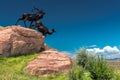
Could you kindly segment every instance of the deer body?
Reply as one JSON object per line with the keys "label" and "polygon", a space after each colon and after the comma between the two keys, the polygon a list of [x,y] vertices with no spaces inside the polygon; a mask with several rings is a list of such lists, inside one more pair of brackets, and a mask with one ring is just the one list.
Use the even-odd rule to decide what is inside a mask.
{"label": "deer body", "polygon": [[[30,28],[33,22],[36,22],[43,18],[43,17],[45,13],[43,10],[39,11],[41,10],[37,9],[39,12],[35,14],[24,13],[21,18],[18,19],[15,25],[17,25],[19,21],[23,20],[24,22],[25,27],[28,27],[26,25],[26,21],[30,21]],[[36,9],[36,8],[35,7],[35,9]]]}
{"label": "deer body", "polygon": [[31,28],[37,28],[39,32],[40,31],[45,37],[46,35],[47,34],[51,35],[52,33],[56,32],[55,29],[50,30],[46,27],[40,22],[39,22],[34,25],[32,26],[35,26]]}

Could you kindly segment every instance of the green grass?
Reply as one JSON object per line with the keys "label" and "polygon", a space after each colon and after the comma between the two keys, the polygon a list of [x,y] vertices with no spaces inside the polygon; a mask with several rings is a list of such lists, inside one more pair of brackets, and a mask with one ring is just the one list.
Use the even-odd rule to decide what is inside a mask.
{"label": "green grass", "polygon": [[[39,55],[40,54],[30,54],[30,55],[15,57],[10,57],[4,58],[0,57],[0,80],[95,80],[91,78],[91,73],[90,71],[85,69],[87,66],[79,66],[83,64],[84,65],[86,65],[82,62],[83,63],[78,66],[78,65],[73,65],[73,68],[71,70],[69,74],[64,75],[60,74],[56,74],[55,76],[41,77],[40,76],[30,75],[28,72],[24,71],[24,68],[28,62],[34,59],[35,57]],[[116,69],[115,72],[115,73],[112,79],[110,80],[120,80],[120,70]],[[82,57],[80,59],[76,59],[78,60],[81,60],[86,62],[86,58],[87,59],[88,59],[87,61],[91,61],[91,59],[87,58],[84,57],[86,56]],[[74,64],[76,64],[77,61],[76,61],[75,59]],[[96,70],[100,69],[98,68],[100,67],[96,67]],[[95,63],[94,62],[93,60],[91,64]],[[95,66],[94,64],[93,68]],[[100,74],[103,75],[103,74],[104,73]],[[95,71],[94,69],[93,71]],[[84,54],[84,51],[83,52]]]}
{"label": "green grass", "polygon": [[67,75],[61,75],[59,74],[53,77],[50,76],[46,78],[44,78],[36,76],[32,76],[28,73],[25,71],[24,70],[25,65],[30,61],[34,59],[37,55],[40,55],[38,54],[33,54],[25,56],[14,57],[4,58],[0,58],[0,80],[68,80],[66,76]]}

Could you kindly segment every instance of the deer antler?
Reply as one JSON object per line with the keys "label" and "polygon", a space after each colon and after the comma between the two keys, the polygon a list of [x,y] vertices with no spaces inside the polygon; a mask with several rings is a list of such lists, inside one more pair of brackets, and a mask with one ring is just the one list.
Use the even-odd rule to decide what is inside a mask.
{"label": "deer antler", "polygon": [[36,9],[38,12],[40,11],[39,8],[38,8],[34,6],[32,10],[33,13]]}

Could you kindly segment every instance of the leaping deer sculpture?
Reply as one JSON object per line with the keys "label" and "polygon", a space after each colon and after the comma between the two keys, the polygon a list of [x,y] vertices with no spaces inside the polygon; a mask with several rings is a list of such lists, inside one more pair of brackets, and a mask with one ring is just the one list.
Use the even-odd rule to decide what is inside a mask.
{"label": "leaping deer sculpture", "polygon": [[46,27],[40,22],[37,22],[34,26],[33,24],[31,28],[33,28],[31,29],[37,28],[39,32],[40,31],[45,37],[46,35],[47,34],[51,35],[51,34],[57,31],[54,29],[50,30]]}

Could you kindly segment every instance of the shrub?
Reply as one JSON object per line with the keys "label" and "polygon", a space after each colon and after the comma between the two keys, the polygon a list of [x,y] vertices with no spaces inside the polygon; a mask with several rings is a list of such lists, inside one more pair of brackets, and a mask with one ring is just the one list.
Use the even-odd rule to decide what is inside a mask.
{"label": "shrub", "polygon": [[120,80],[120,75],[119,74],[115,74],[112,80]]}
{"label": "shrub", "polygon": [[120,73],[118,69],[114,71],[116,72],[115,73],[114,76],[112,80],[120,80]]}
{"label": "shrub", "polygon": [[102,57],[97,57],[99,58],[94,58],[88,62],[88,64],[87,68],[91,74],[91,78],[94,80],[108,80],[112,79],[113,75],[113,70],[109,68],[106,62]]}
{"label": "shrub", "polygon": [[84,69],[85,67],[88,62],[88,54],[86,50],[85,49],[81,49],[80,52],[77,53],[76,58],[77,65],[82,66]]}
{"label": "shrub", "polygon": [[74,65],[70,71],[69,74],[69,80],[92,80],[90,77],[90,73],[81,67],[77,65]]}
{"label": "shrub", "polygon": [[91,78],[94,80],[108,80],[112,79],[113,75],[113,70],[111,70],[108,66],[106,62],[103,58],[98,56],[99,57],[96,57],[88,53],[85,49],[81,49],[80,52],[77,53],[76,59],[77,65],[81,66],[80,65],[84,68],[84,69],[89,71],[91,75]]}

